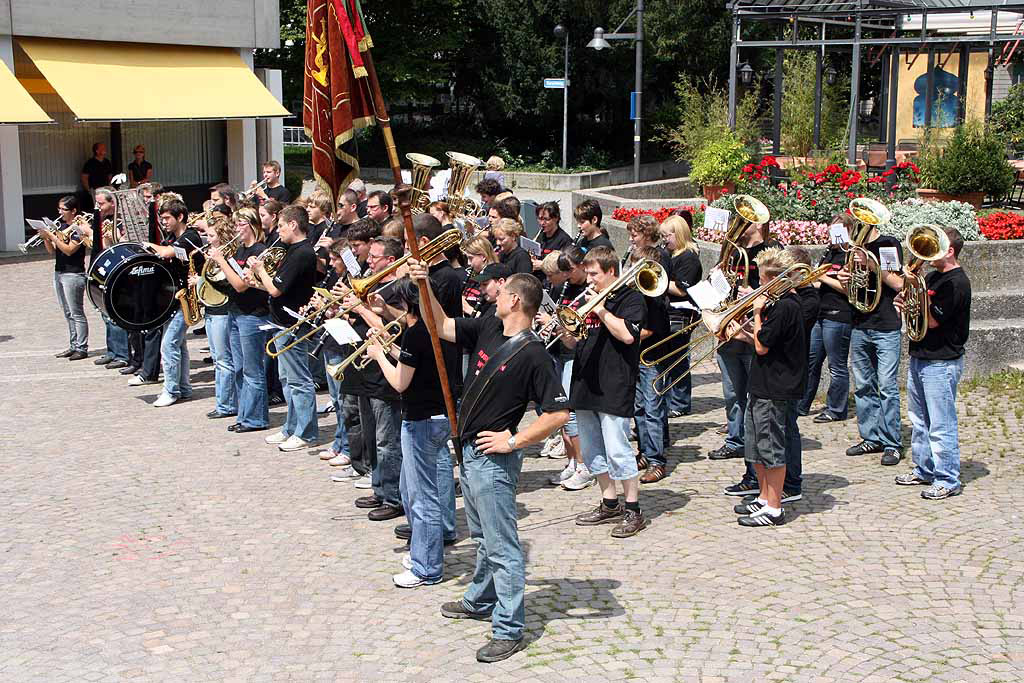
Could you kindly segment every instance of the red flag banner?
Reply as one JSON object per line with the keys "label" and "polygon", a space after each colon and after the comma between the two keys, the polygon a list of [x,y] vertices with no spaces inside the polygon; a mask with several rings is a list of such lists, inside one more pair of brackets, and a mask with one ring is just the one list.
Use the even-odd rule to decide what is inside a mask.
{"label": "red flag banner", "polygon": [[304,80],[303,126],[312,143],[312,163],[314,175],[318,183],[336,202],[339,195],[359,173],[359,164],[355,151],[354,138],[356,131],[375,123],[373,104],[362,55],[373,43],[365,30],[357,0],[308,0]]}

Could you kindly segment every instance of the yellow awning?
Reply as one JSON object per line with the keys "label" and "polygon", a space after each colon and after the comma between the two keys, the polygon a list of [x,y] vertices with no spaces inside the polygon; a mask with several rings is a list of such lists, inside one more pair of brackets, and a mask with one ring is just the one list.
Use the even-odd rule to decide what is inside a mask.
{"label": "yellow awning", "polygon": [[0,124],[26,124],[55,123],[52,119],[35,101],[20,83],[6,65],[0,60]]}
{"label": "yellow awning", "polygon": [[26,38],[17,38],[18,42],[35,65],[80,121],[229,119],[238,118],[286,117],[291,115],[263,85],[237,52],[228,48],[220,48]]}

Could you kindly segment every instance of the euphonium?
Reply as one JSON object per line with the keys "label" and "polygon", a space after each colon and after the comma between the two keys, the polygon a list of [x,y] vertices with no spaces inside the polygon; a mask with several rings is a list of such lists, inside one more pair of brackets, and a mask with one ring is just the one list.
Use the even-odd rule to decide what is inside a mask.
{"label": "euphonium", "polygon": [[[750,195],[738,195],[733,198],[734,216],[723,239],[718,265],[730,283],[734,287],[738,284],[747,287],[749,280],[749,260],[745,250],[741,248],[738,242],[746,230],[753,224],[766,224],[770,219],[770,212],[761,201]],[[732,263],[734,255],[739,256],[734,264]]]}
{"label": "euphonium", "polygon": [[337,381],[343,380],[345,370],[352,366],[360,370],[364,369],[372,360],[366,353],[367,348],[373,343],[380,343],[386,354],[398,340],[402,330],[402,325],[397,321],[392,321],[380,330],[371,331],[363,342],[357,347],[355,351],[342,361],[335,363],[327,363],[325,367],[327,374]]}
{"label": "euphonium", "polygon": [[857,198],[850,202],[849,211],[857,221],[857,227],[850,235],[850,246],[842,248],[848,252],[846,268],[851,275],[846,287],[849,304],[861,312],[868,313],[874,310],[879,304],[882,292],[881,271],[877,257],[863,246],[868,240],[873,229],[888,222],[891,217],[890,211],[878,201],[867,198]]}
{"label": "euphonium", "polygon": [[409,153],[405,156],[412,164],[412,183],[411,210],[413,214],[423,213],[430,202],[429,197],[429,191],[432,169],[439,166],[441,162],[435,158],[428,155],[416,153]]}
{"label": "euphonium", "polygon": [[[199,322],[203,316],[203,309],[198,296],[197,287],[186,282],[185,286],[174,294],[180,304],[186,326],[189,327]],[[196,271],[193,256],[194,258],[195,252],[189,255],[188,279],[196,276]]]}
{"label": "euphonium", "polygon": [[585,322],[588,315],[611,294],[625,286],[634,287],[647,297],[660,297],[668,288],[668,276],[661,264],[651,260],[642,260],[635,263],[606,288],[589,299],[576,310],[569,305],[560,306],[556,311],[555,318],[563,331],[579,341],[586,339],[588,333]]}
{"label": "euphonium", "polygon": [[446,192],[446,199],[452,215],[457,217],[461,216],[474,217],[480,213],[480,206],[473,200],[464,196],[466,187],[472,175],[483,163],[480,159],[467,154],[450,151],[446,153],[451,171]]}
{"label": "euphonium", "polygon": [[930,318],[929,310],[930,302],[927,285],[920,271],[924,263],[934,261],[941,258],[948,252],[950,245],[949,238],[940,226],[928,224],[920,224],[912,227],[905,240],[905,247],[912,257],[904,268],[904,282],[902,290],[903,307],[902,314],[908,338],[920,342],[928,332]]}

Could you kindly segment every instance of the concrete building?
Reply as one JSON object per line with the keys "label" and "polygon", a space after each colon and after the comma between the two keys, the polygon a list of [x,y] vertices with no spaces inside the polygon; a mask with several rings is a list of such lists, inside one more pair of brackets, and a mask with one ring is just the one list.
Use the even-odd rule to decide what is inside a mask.
{"label": "concrete building", "polygon": [[112,0],[0,0],[0,237],[0,251],[11,251],[25,238],[25,217],[54,216],[56,198],[81,190],[80,173],[94,142],[105,142],[116,171],[126,169],[136,145],[144,145],[157,181],[196,197],[212,184],[225,181],[241,189],[258,176],[261,162],[272,158],[283,162],[282,117],[289,115],[281,105],[281,79],[279,71],[253,70],[253,49],[280,47],[278,0],[137,0],[128,3]]}

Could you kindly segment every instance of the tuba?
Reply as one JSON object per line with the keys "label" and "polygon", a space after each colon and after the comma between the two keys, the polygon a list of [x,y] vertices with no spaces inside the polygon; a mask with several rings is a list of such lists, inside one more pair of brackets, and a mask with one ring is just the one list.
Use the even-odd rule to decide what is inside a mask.
{"label": "tuba", "polygon": [[576,310],[570,304],[559,307],[555,313],[555,318],[564,332],[580,341],[586,339],[588,333],[585,321],[589,314],[611,294],[625,286],[632,286],[648,297],[660,297],[668,288],[668,276],[661,264],[651,260],[642,260],[635,263],[606,288],[589,299]]}
{"label": "tuba", "polygon": [[481,209],[478,203],[472,199],[464,196],[466,187],[473,174],[483,163],[480,159],[467,154],[448,151],[447,155],[451,172],[446,192],[446,200],[449,205],[452,216],[473,218],[481,215]]}
{"label": "tuba", "polygon": [[903,306],[902,314],[908,338],[916,342],[923,340],[929,328],[930,317],[929,310],[930,303],[928,291],[924,278],[919,272],[925,262],[931,262],[943,257],[950,248],[949,238],[941,227],[929,223],[912,226],[905,240],[905,246],[913,258],[904,268],[904,282],[902,290]]}
{"label": "tuba", "polygon": [[872,230],[878,226],[889,222],[891,215],[890,211],[878,201],[867,198],[858,198],[850,201],[849,210],[857,222],[857,226],[850,235],[850,245],[842,248],[848,252],[846,268],[851,275],[846,287],[849,304],[862,313],[868,313],[874,310],[879,304],[882,292],[881,271],[877,257],[862,246],[867,242]]}
{"label": "tuba", "polygon": [[[749,281],[749,260],[745,251],[739,246],[738,241],[752,224],[766,224],[770,219],[770,212],[761,201],[750,195],[737,195],[733,200],[735,214],[723,239],[718,265],[733,288],[737,285],[747,286]],[[739,257],[733,265],[732,261],[737,254]]]}
{"label": "tuba", "polygon": [[424,154],[414,153],[409,153],[405,156],[412,164],[412,196],[411,211],[415,214],[423,213],[426,209],[430,202],[429,195],[430,181],[433,168],[439,166],[441,162],[435,158]]}

